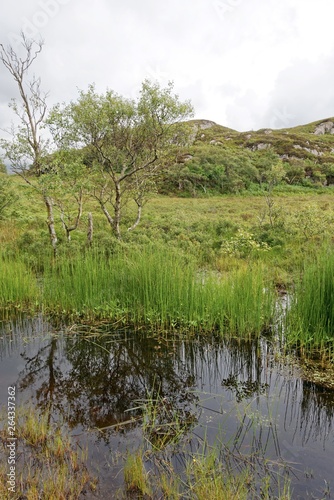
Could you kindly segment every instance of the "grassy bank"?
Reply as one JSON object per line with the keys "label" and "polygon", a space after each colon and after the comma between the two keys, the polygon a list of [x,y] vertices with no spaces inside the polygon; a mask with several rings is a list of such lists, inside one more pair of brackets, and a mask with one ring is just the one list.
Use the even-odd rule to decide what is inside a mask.
{"label": "grassy bank", "polygon": [[286,320],[287,324],[286,331],[290,342],[298,347],[301,351],[312,352],[317,356],[328,358],[332,358],[334,353],[333,343],[334,337],[334,252],[330,246],[325,245],[313,259],[307,259],[301,274],[301,279],[297,282],[291,306],[288,312]]}
{"label": "grassy bank", "polygon": [[108,257],[95,253],[78,254],[71,258],[60,258],[55,262],[46,259],[43,265],[43,273],[37,278],[24,262],[6,259],[2,260],[3,275],[8,277],[8,287],[3,288],[1,299],[3,305],[30,299],[30,304],[40,303],[45,312],[89,319],[108,319],[135,326],[150,326],[161,329],[180,328],[178,329],[209,331],[215,330],[233,335],[247,336],[253,334],[258,334],[270,324],[273,312],[273,295],[269,284],[265,279],[263,267],[259,264],[235,270],[227,275],[222,275],[208,271],[200,271],[194,259],[180,255],[176,252],[157,247],[148,246],[141,249],[121,249]]}
{"label": "grassy bank", "polygon": [[39,294],[36,277],[32,271],[24,262],[21,257],[15,258],[8,258],[4,256],[0,256],[0,306],[8,306],[10,305],[23,307],[30,306],[37,301]]}
{"label": "grassy bank", "polygon": [[[215,329],[226,332],[246,335],[253,332],[258,332],[270,322],[272,312],[269,297],[264,291],[264,278],[260,266],[251,270],[234,272],[228,277],[222,278],[210,273],[199,273],[194,262],[180,257],[173,251],[147,249],[140,251],[131,251],[125,257],[123,253],[116,255],[106,263],[107,269],[102,267],[100,258],[95,259],[90,256],[83,260],[75,263],[72,269],[72,278],[66,282],[67,271],[63,266],[60,279],[65,285],[58,291],[63,295],[68,296],[75,282],[84,295],[72,294],[78,299],[73,308],[85,306],[86,300],[92,305],[98,303],[97,307],[112,312],[117,311],[118,315],[125,316],[132,324],[152,324],[164,328],[189,328],[209,331]],[[91,289],[96,290],[96,295],[91,295]],[[85,275],[85,281],[80,280]]]}
{"label": "grassy bank", "polygon": [[[147,325],[162,328],[188,328],[209,331],[214,329],[234,335],[248,335],[266,328],[270,324],[274,302],[271,290],[275,287],[281,291],[296,290],[298,306],[294,306],[294,318],[301,316],[304,303],[306,311],[314,310],[313,295],[322,296],[324,284],[319,282],[317,290],[311,283],[307,284],[307,267],[318,266],[317,255],[325,240],[330,247],[333,231],[334,211],[332,207],[332,190],[278,190],[269,201],[264,195],[207,196],[203,198],[154,197],[144,212],[141,224],[134,232],[124,232],[123,243],[118,242],[112,235],[103,215],[90,200],[86,209],[94,213],[94,236],[92,249],[86,249],[87,219],[83,217],[69,244],[66,240],[56,213],[56,224],[59,240],[57,262],[52,260],[43,204],[35,197],[30,198],[19,184],[20,207],[9,219],[0,223],[0,241],[2,245],[2,256],[0,260],[0,303],[2,307],[12,304],[27,308],[42,307],[45,312],[93,319],[102,318],[140,326]],[[325,345],[327,336],[332,341],[332,331],[322,326],[308,329],[309,322],[323,321],[318,313],[309,319],[307,312],[303,321],[294,319],[292,338],[302,336],[306,339],[303,345]],[[132,219],[132,207],[130,203],[124,214],[124,228]],[[305,289],[310,290],[309,299],[305,296]],[[321,303],[319,311],[328,306]],[[301,276],[305,280],[299,287]],[[311,269],[309,281],[314,274]]]}

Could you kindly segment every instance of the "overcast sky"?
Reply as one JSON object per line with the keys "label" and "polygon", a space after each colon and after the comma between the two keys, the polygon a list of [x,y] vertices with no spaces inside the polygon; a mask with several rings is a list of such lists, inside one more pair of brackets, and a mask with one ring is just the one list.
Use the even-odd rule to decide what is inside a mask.
{"label": "overcast sky", "polygon": [[[77,98],[77,89],[86,89],[89,84],[95,82],[99,92],[109,88],[125,96],[135,97],[144,78],[157,80],[163,85],[172,80],[176,91],[182,99],[190,99],[194,105],[196,118],[208,119],[240,131],[263,128],[284,128],[334,116],[334,0],[87,0],[16,0],[2,3],[0,23],[0,41],[5,45],[16,45],[21,29],[28,37],[43,38],[45,45],[34,67],[35,74],[41,77],[43,89],[50,91],[49,105]],[[10,126],[11,114],[8,105],[10,98],[16,96],[16,86],[2,65],[0,71],[0,127]]]}

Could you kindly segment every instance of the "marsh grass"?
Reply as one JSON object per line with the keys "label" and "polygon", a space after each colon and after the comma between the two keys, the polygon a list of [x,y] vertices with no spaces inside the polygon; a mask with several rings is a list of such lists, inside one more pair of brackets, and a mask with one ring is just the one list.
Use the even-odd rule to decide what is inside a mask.
{"label": "marsh grass", "polygon": [[289,342],[297,346],[303,351],[316,354],[321,357],[332,357],[334,353],[333,345],[334,333],[334,253],[330,246],[325,245],[321,248],[311,261],[309,258],[305,263],[301,278],[297,284],[291,306],[287,313],[286,330]]}
{"label": "marsh grass", "polygon": [[249,492],[248,486],[251,482],[251,478],[247,470],[241,474],[232,475],[226,470],[213,450],[207,456],[196,456],[187,462],[187,475],[190,493],[190,497],[200,500],[205,500],[209,498],[213,500],[247,500]]}
{"label": "marsh grass", "polygon": [[36,278],[30,269],[25,265],[23,261],[18,258],[10,259],[0,254],[0,307],[4,307],[8,305],[19,304],[23,307],[24,305],[33,304],[38,299],[39,293]]}
{"label": "marsh grass", "polygon": [[[224,461],[222,455],[217,446],[208,448],[207,443],[203,443],[203,449],[196,452],[188,453],[182,457],[182,453],[179,454],[179,460],[173,461],[169,454],[162,454],[155,451],[148,452],[141,448],[127,454],[123,470],[124,476],[126,493],[118,498],[133,498],[134,493],[139,498],[145,498],[149,500],[160,498],[191,500],[229,500],[264,499],[275,498],[279,500],[290,500],[292,496],[289,479],[287,475],[274,474],[270,466],[263,465],[263,473],[260,477],[254,472],[253,464],[249,464],[249,457],[236,452],[239,463],[239,467],[231,466],[230,460]],[[182,470],[180,470],[180,459],[182,463]],[[179,465],[174,467],[178,461]]]}
{"label": "marsh grass", "polygon": [[164,463],[164,466],[160,473],[156,470],[155,474],[149,474],[145,468],[145,460],[143,450],[139,450],[127,456],[124,468],[124,475],[127,493],[136,493],[141,498],[151,499],[158,498],[178,499],[215,500],[247,500],[249,491],[246,483],[252,479],[245,474],[242,474],[234,476],[227,472],[217,458],[213,452],[206,456],[199,456],[195,455],[188,458],[185,464],[185,473],[182,477],[177,475],[172,469],[170,464]]}
{"label": "marsh grass", "polygon": [[167,397],[161,396],[159,385],[155,390],[148,394],[146,399],[137,401],[138,406],[131,408],[131,412],[140,410],[142,414],[142,430],[144,438],[153,450],[158,451],[164,450],[167,446],[171,445],[175,446],[179,444],[182,440],[190,431],[194,424],[197,420],[195,414],[188,409],[181,408],[176,405]]}
{"label": "marsh grass", "polygon": [[152,491],[147,472],[146,472],[141,450],[137,450],[134,454],[128,454],[126,460],[124,467],[124,477],[126,488],[128,492],[138,494],[142,497],[143,496],[146,498],[152,498]]}
{"label": "marsh grass", "polygon": [[[66,431],[58,425],[50,424],[49,415],[45,413],[40,415],[30,407],[18,407],[16,411],[16,436],[17,440],[16,455],[16,489],[15,498],[37,499],[41,498],[59,500],[76,500],[84,490],[95,489],[96,481],[89,474],[86,468],[87,453],[75,447]],[[14,497],[7,489],[7,469],[3,465],[0,469],[0,498],[6,500]],[[1,463],[6,465],[8,451],[5,446],[6,440],[6,417],[1,415],[2,430],[1,435],[4,445],[0,450]]]}
{"label": "marsh grass", "polygon": [[217,330],[232,335],[245,335],[258,334],[269,325],[273,310],[273,296],[260,265],[256,265],[225,275],[218,275],[211,272],[199,273],[194,260],[162,248],[149,246],[144,248],[117,252],[109,258],[96,254],[87,254],[72,260],[61,260],[45,269],[44,278],[43,301],[47,308],[66,314],[122,319],[126,323],[140,326],[144,325],[167,329],[181,329],[207,331]]}
{"label": "marsh grass", "polygon": [[[139,405],[130,411],[142,409],[142,443],[139,448],[128,452],[124,460],[124,471],[125,489],[128,494],[137,494],[137,498],[153,499],[157,498],[209,500],[236,500],[276,498],[282,500],[289,500],[291,496],[290,479],[291,467],[280,456],[277,439],[275,417],[271,410],[267,419],[262,419],[259,413],[252,410],[249,401],[237,416],[240,426],[227,441],[223,428],[211,443],[207,435],[198,436],[195,429],[198,423],[195,406],[190,412],[180,412],[175,404],[160,395],[158,386],[155,392],[147,395],[147,399],[138,401]],[[276,459],[268,458],[273,443],[278,455]],[[249,443],[245,443],[245,435],[252,436]]]}

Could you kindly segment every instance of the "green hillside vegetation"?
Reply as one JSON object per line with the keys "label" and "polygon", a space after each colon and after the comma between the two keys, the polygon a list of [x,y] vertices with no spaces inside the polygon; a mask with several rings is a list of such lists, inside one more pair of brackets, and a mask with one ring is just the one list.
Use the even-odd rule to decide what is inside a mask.
{"label": "green hillside vegetation", "polygon": [[267,182],[271,167],[281,165],[283,172],[281,181],[283,185],[297,185],[315,187],[327,186],[334,183],[334,119],[330,118],[302,126],[279,130],[265,129],[241,133],[206,120],[192,120],[187,123],[193,128],[192,142],[177,160],[177,165],[166,168],[164,178],[158,185],[159,192],[166,193],[170,191],[183,195],[198,196],[211,191],[218,193],[236,193],[245,190],[256,190]]}

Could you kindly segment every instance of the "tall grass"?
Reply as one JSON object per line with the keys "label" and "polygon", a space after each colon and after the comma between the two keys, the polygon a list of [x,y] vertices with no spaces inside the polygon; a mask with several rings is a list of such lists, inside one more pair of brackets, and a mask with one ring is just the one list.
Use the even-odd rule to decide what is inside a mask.
{"label": "tall grass", "polygon": [[287,315],[287,334],[289,339],[300,346],[309,349],[315,349],[324,352],[330,350],[333,355],[334,324],[334,251],[328,246],[326,246],[319,251],[317,256],[313,258],[313,261],[305,264],[301,279],[296,287],[295,293],[290,310]]}
{"label": "tall grass", "polygon": [[31,303],[37,301],[39,293],[36,278],[29,268],[18,258],[12,259],[0,255],[0,307],[3,307],[9,304],[20,304],[22,305]]}
{"label": "tall grass", "polygon": [[50,309],[65,313],[96,317],[112,317],[139,325],[150,324],[161,327],[190,328],[206,330],[216,329],[233,334],[245,334],[258,333],[270,323],[273,306],[272,294],[265,287],[265,280],[261,267],[256,266],[245,271],[239,271],[225,278],[207,273],[199,273],[194,262],[166,249],[149,247],[141,250],[118,251],[110,259],[89,253],[72,260],[60,260],[54,265],[45,268],[43,297],[45,305]]}

